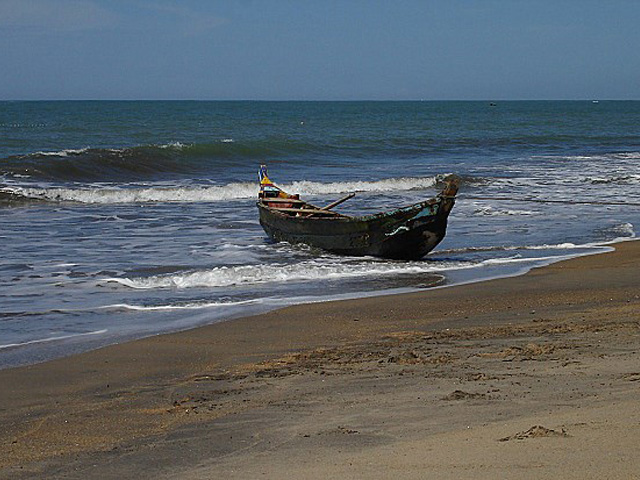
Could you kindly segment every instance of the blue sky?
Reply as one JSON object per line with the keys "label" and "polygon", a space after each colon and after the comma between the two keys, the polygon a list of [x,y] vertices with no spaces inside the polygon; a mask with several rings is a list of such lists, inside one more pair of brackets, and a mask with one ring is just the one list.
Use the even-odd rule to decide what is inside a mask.
{"label": "blue sky", "polygon": [[256,99],[261,100],[536,99],[640,99],[640,1],[631,0],[422,0],[369,1],[295,0],[180,0],[0,0],[0,99]]}

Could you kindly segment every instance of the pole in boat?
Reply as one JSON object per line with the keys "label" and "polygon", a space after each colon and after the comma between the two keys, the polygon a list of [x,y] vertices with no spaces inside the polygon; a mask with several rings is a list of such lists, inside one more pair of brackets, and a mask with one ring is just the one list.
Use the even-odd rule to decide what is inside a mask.
{"label": "pole in boat", "polygon": [[354,197],[356,194],[354,191],[346,196],[324,207],[321,207],[320,210],[329,210],[342,203]]}

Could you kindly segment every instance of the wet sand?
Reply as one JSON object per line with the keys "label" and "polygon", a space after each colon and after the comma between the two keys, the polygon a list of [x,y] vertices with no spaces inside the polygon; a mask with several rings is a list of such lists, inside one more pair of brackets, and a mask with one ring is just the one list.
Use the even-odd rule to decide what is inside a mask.
{"label": "wet sand", "polygon": [[523,276],[416,293],[299,306],[170,335],[157,336],[38,365],[0,371],[0,479],[40,478],[91,479],[328,478],[487,478],[638,478],[640,463],[640,241],[616,244],[616,252],[574,259],[531,271]]}

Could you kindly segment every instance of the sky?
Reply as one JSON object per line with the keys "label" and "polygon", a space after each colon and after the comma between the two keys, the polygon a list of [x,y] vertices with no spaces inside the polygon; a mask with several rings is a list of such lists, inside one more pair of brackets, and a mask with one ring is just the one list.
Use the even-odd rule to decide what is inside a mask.
{"label": "sky", "polygon": [[0,0],[0,100],[81,99],[306,100],[421,100],[640,99],[640,0],[341,0]]}

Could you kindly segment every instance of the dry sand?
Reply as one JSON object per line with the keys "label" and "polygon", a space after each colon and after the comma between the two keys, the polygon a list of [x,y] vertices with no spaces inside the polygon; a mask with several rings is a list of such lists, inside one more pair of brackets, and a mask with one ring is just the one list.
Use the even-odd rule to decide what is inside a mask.
{"label": "dry sand", "polygon": [[524,276],[411,294],[298,306],[185,332],[149,338],[38,365],[0,371],[0,478],[120,479],[124,478],[221,479],[285,478],[522,479],[640,479],[640,241],[617,244],[615,252],[574,259],[532,271]]}

